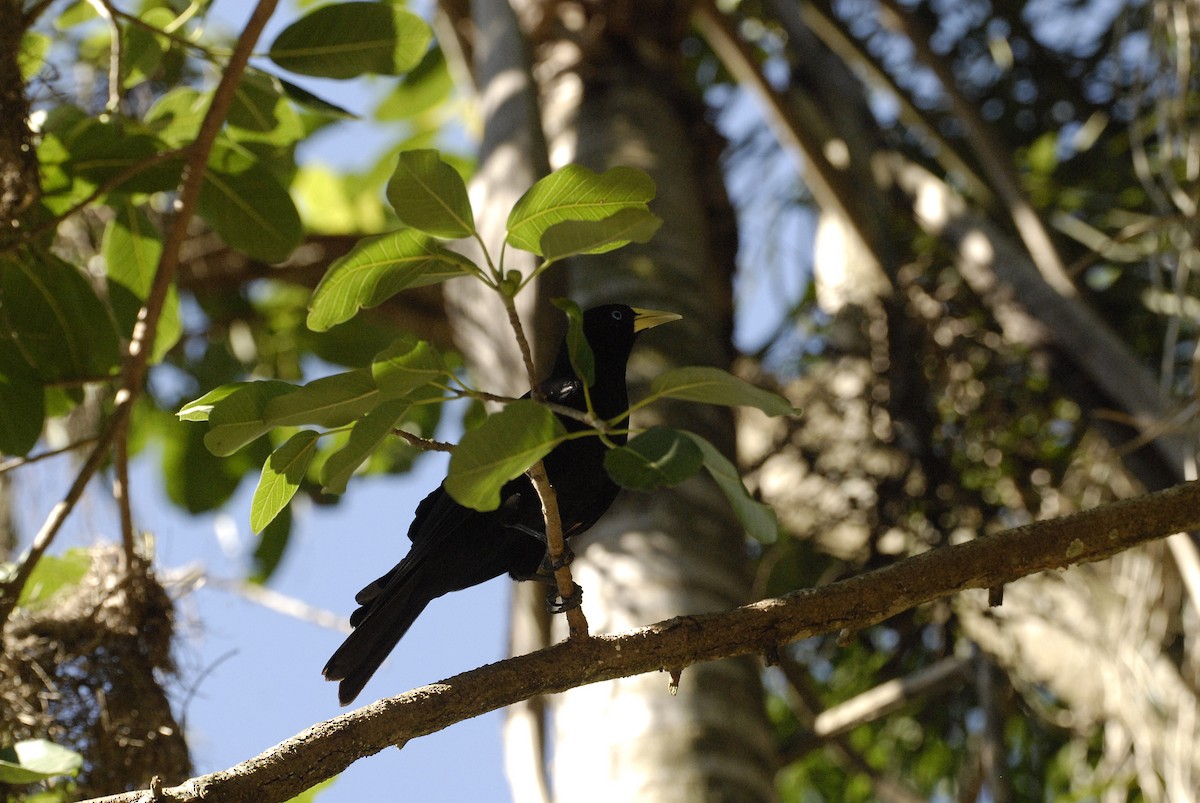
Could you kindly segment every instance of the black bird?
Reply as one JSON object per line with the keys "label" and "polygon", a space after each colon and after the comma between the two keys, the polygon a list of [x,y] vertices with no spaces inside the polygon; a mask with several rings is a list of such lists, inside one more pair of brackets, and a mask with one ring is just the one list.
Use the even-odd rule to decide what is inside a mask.
{"label": "black bird", "polygon": [[[500,508],[484,513],[458,505],[441,485],[419,504],[407,535],[413,545],[400,563],[356,594],[358,606],[349,619],[354,630],[322,669],[326,680],[339,681],[339,702],[349,705],[430,601],[448,592],[465,589],[506,573],[518,580],[536,576],[547,552],[540,502],[530,480],[524,474],[502,487]],[[600,418],[610,420],[628,409],[626,367],[636,336],[647,329],[682,317],[677,314],[632,308],[621,304],[590,308],[583,316],[583,330],[595,357],[594,383],[588,388],[594,410]],[[564,534],[569,537],[585,532],[605,513],[619,491],[602,466],[606,447],[597,437],[587,437],[565,441],[543,458],[546,472],[556,492]],[[582,411],[586,409],[584,383],[572,368],[565,337],[549,377],[538,386],[547,401]],[[559,416],[568,432],[586,428],[580,421]],[[613,435],[610,440],[624,443],[624,436]]]}

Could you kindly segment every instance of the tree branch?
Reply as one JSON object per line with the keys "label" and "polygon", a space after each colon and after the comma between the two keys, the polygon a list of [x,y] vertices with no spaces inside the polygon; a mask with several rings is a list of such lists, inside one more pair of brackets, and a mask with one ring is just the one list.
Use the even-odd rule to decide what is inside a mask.
{"label": "tree branch", "polygon": [[642,673],[682,668],[704,661],[776,650],[779,645],[830,631],[867,628],[911,608],[963,590],[992,588],[1040,571],[1104,559],[1148,540],[1200,526],[1200,483],[1194,482],[1065,517],[1034,523],[958,545],[943,547],[847,580],[762,601],[727,612],[678,617],[619,635],[571,639],[540,651],[492,664],[389,698],[319,724],[235,767],[201,776],[169,789],[125,793],[97,799],[92,803],[141,803],[203,800],[207,803],[282,802],[345,769],[358,759],[533,696]]}

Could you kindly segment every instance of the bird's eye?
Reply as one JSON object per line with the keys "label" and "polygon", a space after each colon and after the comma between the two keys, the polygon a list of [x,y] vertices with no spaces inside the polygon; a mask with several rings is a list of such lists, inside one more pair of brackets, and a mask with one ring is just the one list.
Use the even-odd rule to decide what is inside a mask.
{"label": "bird's eye", "polygon": [[611,312],[611,317],[615,320],[623,320],[623,312],[619,310],[615,310]]}

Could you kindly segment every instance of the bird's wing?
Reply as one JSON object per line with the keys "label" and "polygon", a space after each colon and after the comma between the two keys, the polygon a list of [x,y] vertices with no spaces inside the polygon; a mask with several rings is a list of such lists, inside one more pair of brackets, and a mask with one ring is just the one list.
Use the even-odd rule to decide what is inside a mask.
{"label": "bird's wing", "polygon": [[544,397],[547,401],[581,410],[585,409],[585,398],[583,390],[583,382],[576,377],[564,378],[552,378],[541,383],[539,387]]}

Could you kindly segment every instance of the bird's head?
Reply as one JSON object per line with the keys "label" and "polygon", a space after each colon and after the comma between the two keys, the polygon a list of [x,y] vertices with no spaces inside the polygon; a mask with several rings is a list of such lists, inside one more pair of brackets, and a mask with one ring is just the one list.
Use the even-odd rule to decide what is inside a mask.
{"label": "bird's head", "polygon": [[595,355],[598,363],[610,359],[615,363],[619,363],[622,375],[636,337],[640,333],[665,323],[681,319],[681,315],[676,313],[636,308],[620,304],[609,304],[588,309],[583,316],[583,328],[585,336]]}

